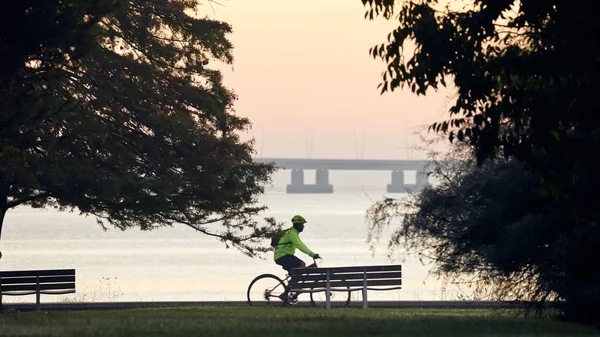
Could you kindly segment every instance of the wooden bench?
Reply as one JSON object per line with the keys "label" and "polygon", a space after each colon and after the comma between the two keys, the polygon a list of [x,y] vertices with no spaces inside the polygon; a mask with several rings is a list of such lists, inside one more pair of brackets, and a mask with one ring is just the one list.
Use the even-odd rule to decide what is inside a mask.
{"label": "wooden bench", "polygon": [[326,297],[326,307],[331,308],[330,297],[331,291],[362,291],[363,305],[364,309],[368,307],[367,290],[392,290],[401,289],[402,283],[402,269],[401,265],[381,265],[377,266],[362,266],[340,267],[310,268],[299,268],[291,270],[290,291],[309,292],[325,291]]}
{"label": "wooden bench", "polygon": [[60,269],[58,270],[34,270],[12,271],[0,271],[0,306],[2,302],[2,296],[19,296],[36,294],[36,310],[40,312],[40,294],[54,295],[75,293],[75,269]]}

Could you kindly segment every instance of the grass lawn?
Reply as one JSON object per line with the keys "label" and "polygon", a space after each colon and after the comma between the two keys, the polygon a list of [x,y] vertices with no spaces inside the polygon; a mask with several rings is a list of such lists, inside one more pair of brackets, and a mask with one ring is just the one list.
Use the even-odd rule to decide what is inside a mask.
{"label": "grass lawn", "polygon": [[129,337],[144,336],[287,336],[331,337],[336,336],[401,336],[405,337],[438,336],[600,336],[600,331],[586,327],[540,319],[517,318],[514,313],[498,311],[480,310],[363,309],[357,308],[332,310],[308,308],[212,307],[141,309],[94,311],[71,311],[11,313],[0,314],[0,336],[79,336],[125,336]]}

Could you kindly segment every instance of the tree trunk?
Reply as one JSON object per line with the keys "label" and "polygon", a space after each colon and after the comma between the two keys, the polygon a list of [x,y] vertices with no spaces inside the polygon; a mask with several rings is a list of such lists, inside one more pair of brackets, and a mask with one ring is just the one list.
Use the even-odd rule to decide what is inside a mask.
{"label": "tree trunk", "polygon": [[0,241],[1,239],[2,229],[4,218],[6,212],[5,205],[2,205],[5,207],[0,207]]}
{"label": "tree trunk", "polygon": [[[3,193],[0,193],[0,241],[1,243],[1,237],[2,233],[3,223],[7,209],[7,202],[8,200],[6,195],[1,195]],[[1,257],[1,252],[0,254],[0,259]]]}

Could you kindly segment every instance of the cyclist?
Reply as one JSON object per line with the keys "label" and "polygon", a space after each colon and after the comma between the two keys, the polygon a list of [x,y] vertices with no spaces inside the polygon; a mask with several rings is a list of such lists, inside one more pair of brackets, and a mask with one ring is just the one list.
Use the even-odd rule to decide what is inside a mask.
{"label": "cyclist", "polygon": [[320,255],[313,252],[300,240],[299,233],[303,231],[306,221],[301,215],[295,215],[292,219],[292,227],[285,231],[285,234],[280,239],[275,249],[274,256],[275,263],[279,265],[288,272],[294,268],[306,267],[306,263],[294,255],[296,248],[314,259],[319,259]]}

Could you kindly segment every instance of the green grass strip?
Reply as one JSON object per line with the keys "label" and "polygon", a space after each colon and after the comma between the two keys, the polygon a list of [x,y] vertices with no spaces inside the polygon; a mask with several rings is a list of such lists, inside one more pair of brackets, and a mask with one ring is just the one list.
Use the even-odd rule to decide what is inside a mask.
{"label": "green grass strip", "polygon": [[385,309],[364,309],[356,308],[331,310],[310,308],[211,307],[140,309],[123,310],[30,312],[0,314],[0,336],[58,336],[62,337],[75,336],[145,337],[160,336],[217,336],[221,337],[236,336],[279,336],[292,337],[299,336],[322,337],[342,336],[347,337],[400,336],[405,337],[438,336],[600,336],[600,331],[584,326],[541,319],[516,317],[515,312],[484,310]]}

